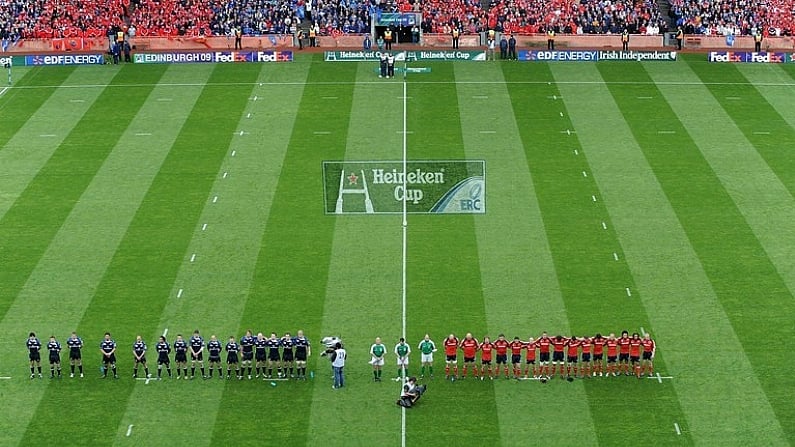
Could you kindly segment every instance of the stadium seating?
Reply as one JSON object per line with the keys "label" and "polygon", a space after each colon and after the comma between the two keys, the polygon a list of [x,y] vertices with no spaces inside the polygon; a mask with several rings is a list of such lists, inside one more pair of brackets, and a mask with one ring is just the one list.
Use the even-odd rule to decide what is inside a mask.
{"label": "stadium seating", "polygon": [[682,26],[687,34],[722,35],[732,34],[739,35],[747,35],[755,33],[757,28],[768,35],[795,35],[795,21],[793,21],[793,10],[795,3],[791,0],[769,0],[758,2],[751,2],[747,0],[698,1],[688,0],[672,0],[671,5],[671,13],[678,26]]}

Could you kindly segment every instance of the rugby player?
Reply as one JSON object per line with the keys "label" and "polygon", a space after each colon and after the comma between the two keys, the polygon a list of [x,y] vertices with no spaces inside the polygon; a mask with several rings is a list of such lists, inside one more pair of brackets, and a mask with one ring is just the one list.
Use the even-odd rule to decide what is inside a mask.
{"label": "rugby player", "polygon": [[592,362],[591,360],[592,342],[590,338],[585,336],[580,339],[581,353],[581,358],[580,377],[591,377]]}
{"label": "rugby player", "polygon": [[166,367],[169,378],[172,377],[172,374],[170,366],[170,360],[169,356],[171,351],[171,347],[166,340],[164,336],[160,336],[157,344],[155,349],[158,354],[157,367],[157,376],[158,380],[162,380],[161,374],[163,366]]}
{"label": "rugby player", "polygon": [[641,373],[640,354],[642,342],[639,333],[635,332],[632,336],[630,340],[630,353],[629,351],[630,358],[630,362],[633,373],[637,378],[641,378]]}
{"label": "rugby player", "polygon": [[70,364],[70,377],[73,378],[75,373],[75,366],[78,366],[80,377],[84,377],[82,361],[82,352],[83,342],[81,338],[77,337],[76,332],[72,332],[70,337],[66,343],[70,350],[69,356]]}
{"label": "rugby player", "polygon": [[568,339],[560,335],[558,335],[551,339],[551,344],[553,348],[552,359],[552,377],[554,377],[556,372],[556,366],[560,365],[558,369],[561,379],[565,378],[564,377],[564,350]]}
{"label": "rugby player", "polygon": [[49,361],[51,373],[51,379],[55,377],[55,373],[57,369],[57,376],[60,380],[61,376],[61,360],[60,356],[61,346],[59,342],[56,339],[52,334],[47,345],[47,348],[49,352]]}
{"label": "rugby player", "polygon": [[281,361],[279,349],[281,345],[280,341],[276,333],[272,332],[269,339],[267,340],[268,354],[268,358],[267,362],[268,366],[268,371],[267,378],[271,380],[274,367],[275,365],[277,369],[277,378],[282,376],[280,360]]}
{"label": "rugby player", "polygon": [[196,329],[191,337],[189,341],[189,346],[191,358],[191,381],[195,376],[196,364],[198,363],[202,374],[202,378],[207,379],[203,359],[203,352],[205,347],[205,343],[198,329]]}
{"label": "rugby player", "polygon": [[399,381],[404,378],[408,378],[408,373],[407,369],[409,364],[409,356],[411,352],[409,345],[405,342],[405,338],[401,337],[398,342],[395,346],[394,351],[396,356],[397,366],[397,376],[394,381]]}
{"label": "rugby player", "polygon": [[223,373],[221,363],[221,354],[223,347],[220,341],[218,341],[217,337],[213,334],[210,339],[207,345],[209,368],[209,378],[212,378],[213,372],[213,367],[217,368],[219,379],[223,379]]}
{"label": "rugby player", "polygon": [[619,374],[630,375],[629,368],[629,360],[630,340],[629,336],[628,331],[625,330],[621,332],[621,336],[618,341],[619,349]]}
{"label": "rugby player", "polygon": [[[254,348],[256,371],[256,378],[260,378],[260,372],[262,372],[263,379],[265,377],[267,356],[267,350],[268,342],[263,333],[259,332],[253,342]],[[251,378],[249,373],[249,379]]]}
{"label": "rugby player", "polygon": [[382,342],[380,337],[376,337],[375,342],[371,345],[370,350],[371,360],[370,362],[373,368],[374,381],[379,382],[381,381],[382,372],[382,368],[384,364],[384,358],[386,350],[385,346]]}
{"label": "rugby player", "polygon": [[549,378],[550,376],[549,366],[550,358],[550,348],[552,343],[552,339],[548,336],[547,332],[542,332],[541,336],[536,340],[539,350],[539,358],[540,374],[542,377]]}
{"label": "rugby player", "polygon": [[225,347],[227,354],[227,380],[231,378],[231,372],[234,367],[235,375],[239,380],[243,380],[243,372],[240,368],[239,363],[239,357],[240,347],[236,340],[234,336],[230,336],[228,341]]}
{"label": "rugby player", "polygon": [[642,370],[641,374],[648,372],[648,376],[652,376],[654,371],[653,362],[656,347],[655,343],[651,338],[650,334],[646,333],[641,343],[643,347],[642,358]]}
{"label": "rugby player", "polygon": [[294,378],[294,342],[292,337],[289,332],[286,332],[280,341],[282,348],[282,371],[285,377],[288,377],[288,371],[290,378]]}
{"label": "rugby player", "polygon": [[610,333],[605,343],[607,350],[607,369],[606,374],[609,375],[617,376],[616,367],[616,362],[618,350],[618,341],[615,337],[615,333]]}
{"label": "rugby player", "polygon": [[535,339],[531,336],[525,344],[525,365],[524,378],[529,378],[532,369],[532,378],[538,378],[538,369],[536,363],[536,351],[537,345]]}
{"label": "rugby player", "polygon": [[509,368],[507,362],[507,352],[510,346],[510,344],[505,338],[504,334],[499,334],[498,339],[494,343],[494,347],[496,352],[496,356],[495,377],[499,377],[500,370],[501,364],[504,369],[504,372],[506,379],[509,378]]}
{"label": "rugby player", "polygon": [[567,357],[566,362],[566,376],[567,380],[572,378],[572,373],[575,378],[578,374],[578,369],[577,364],[579,356],[579,349],[581,345],[581,341],[575,336],[571,336],[571,337],[567,339],[566,346]]}
{"label": "rugby player", "polygon": [[492,356],[494,349],[494,345],[490,342],[490,338],[487,336],[485,336],[483,341],[478,348],[481,353],[481,364],[480,379],[483,381],[487,372],[489,377],[492,381],[494,378],[492,367]]}
{"label": "rugby player", "polygon": [[294,340],[295,350],[295,362],[297,370],[298,379],[306,380],[306,367],[308,358],[311,354],[310,342],[304,335],[303,331],[299,330]]}
{"label": "rugby player", "polygon": [[138,373],[139,365],[142,364],[145,370],[145,377],[148,378],[150,377],[148,366],[145,355],[146,353],[147,347],[145,343],[140,335],[138,335],[133,345],[134,367],[133,378],[138,378]]}
{"label": "rugby player", "polygon": [[40,355],[40,350],[42,346],[41,342],[36,336],[34,332],[30,332],[29,337],[26,342],[26,346],[29,352],[30,371],[31,373],[30,377],[32,380],[35,376],[36,368],[38,369],[39,378],[43,378],[42,371]]}
{"label": "rugby player", "polygon": [[113,373],[114,378],[118,379],[115,354],[117,346],[115,341],[111,337],[111,333],[105,332],[103,341],[100,344],[100,350],[102,354],[102,378],[106,378],[109,366]]}
{"label": "rugby player", "polygon": [[247,330],[245,335],[240,340],[240,345],[242,357],[241,366],[241,377],[244,371],[247,367],[247,375],[249,380],[252,379],[252,361],[254,357],[254,345],[256,340],[253,336],[251,330]]}
{"label": "rugby player", "polygon": [[175,360],[177,376],[177,380],[181,379],[180,378],[180,369],[182,370],[184,378],[187,379],[188,377],[187,360],[188,343],[184,340],[182,335],[178,334],[175,341],[173,346],[175,353]]}
{"label": "rugby player", "polygon": [[592,376],[596,376],[598,374],[601,378],[603,376],[604,360],[604,347],[608,341],[600,334],[602,333],[597,333],[591,341],[593,345],[593,371]]}
{"label": "rugby player", "polygon": [[467,333],[461,342],[459,347],[463,350],[464,356],[464,362],[461,379],[465,379],[467,375],[469,366],[472,366],[474,377],[478,378],[478,369],[475,363],[475,358],[479,343],[477,339],[475,339],[471,333]]}
{"label": "rugby player", "polygon": [[511,361],[513,372],[513,378],[519,379],[521,374],[521,353],[525,346],[517,335],[513,340],[510,345],[511,353]]}
{"label": "rugby player", "polygon": [[459,341],[452,332],[444,341],[444,346],[446,359],[445,372],[445,379],[451,378],[450,374],[451,366],[452,364],[453,373],[452,380],[454,380],[458,377],[457,354],[459,345]]}
{"label": "rugby player", "polygon": [[428,368],[429,372],[431,378],[433,378],[433,353],[438,351],[434,342],[430,339],[429,334],[425,334],[423,340],[419,343],[418,348],[421,354],[421,374],[420,378],[424,378],[426,366]]}

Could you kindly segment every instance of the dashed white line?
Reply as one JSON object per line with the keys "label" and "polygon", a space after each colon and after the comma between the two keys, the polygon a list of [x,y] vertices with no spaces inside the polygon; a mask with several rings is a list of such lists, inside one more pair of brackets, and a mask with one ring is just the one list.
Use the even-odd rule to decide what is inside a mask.
{"label": "dashed white line", "polygon": [[[406,135],[407,134],[411,134],[415,133],[412,131],[408,131],[409,130],[405,131]],[[396,131],[397,134],[403,134],[404,132],[404,131],[400,130]]]}
{"label": "dashed white line", "polygon": [[339,98],[336,96],[325,96],[321,98],[325,100],[336,100]]}
{"label": "dashed white line", "polygon": [[70,99],[69,102],[72,103],[83,103],[86,101],[83,99]]}
{"label": "dashed white line", "polygon": [[239,133],[239,136],[241,136],[245,135],[245,132],[241,130]]}
{"label": "dashed white line", "polygon": [[674,425],[675,430],[677,435],[681,435],[681,431],[679,426],[678,423],[675,422]]}
{"label": "dashed white line", "polygon": [[207,228],[208,224],[204,223],[202,226],[202,231],[205,231]]}
{"label": "dashed white line", "polygon": [[255,95],[252,99],[253,101],[257,101],[258,100],[258,96]]}
{"label": "dashed white line", "polygon": [[617,253],[615,252],[614,251],[613,256],[615,261],[618,261],[619,259],[619,257]]}
{"label": "dashed white line", "polygon": [[564,133],[568,135],[572,135],[570,134],[575,133],[577,132],[572,130],[567,129],[566,130],[562,130],[558,133]]}
{"label": "dashed white line", "polygon": [[475,95],[471,97],[474,99],[488,99],[489,97],[485,95]]}
{"label": "dashed white line", "polygon": [[578,150],[575,149],[574,152],[575,155],[578,155]]}
{"label": "dashed white line", "polygon": [[628,296],[631,297],[632,295],[631,291],[629,287],[628,287],[625,289]]}
{"label": "dashed white line", "polygon": [[212,199],[212,203],[217,203],[218,199],[218,196],[214,196],[213,201]]}
{"label": "dashed white line", "polygon": [[496,134],[496,131],[492,130],[482,130],[478,132],[482,134]]}
{"label": "dashed white line", "polygon": [[12,378],[9,376],[2,376],[1,378],[0,376],[0,380],[9,380]]}
{"label": "dashed white line", "polygon": [[727,96],[726,99],[729,100],[740,100],[741,98],[737,96]]}
{"label": "dashed white line", "polygon": [[595,195],[592,195],[592,201],[595,202],[597,201],[597,199]]}
{"label": "dashed white line", "polygon": [[130,437],[133,429],[134,425],[130,424],[127,429],[126,436],[126,437]]}
{"label": "dashed white line", "polygon": [[756,131],[752,133],[756,135],[770,135],[771,133],[767,131]]}
{"label": "dashed white line", "polygon": [[247,113],[246,118],[251,118],[251,113],[249,113],[251,112]]}
{"label": "dashed white line", "polygon": [[178,291],[177,296],[177,298],[181,298],[181,297],[183,293],[183,289],[181,287]]}
{"label": "dashed white line", "polygon": [[158,98],[157,101],[162,102],[169,102],[173,100],[172,98]]}
{"label": "dashed white line", "polygon": [[587,173],[585,172],[587,171],[582,171],[583,178],[584,177],[588,177]]}
{"label": "dashed white line", "polygon": [[640,329],[641,335],[645,336],[647,334],[643,327],[640,327]]}
{"label": "dashed white line", "polygon": [[139,132],[140,133],[135,133],[136,136],[149,136],[153,135],[151,133]]}
{"label": "dashed white line", "polygon": [[196,255],[195,253],[191,255],[190,262],[193,263],[195,261]]}
{"label": "dashed white line", "polygon": [[563,112],[559,112],[561,118],[562,117],[564,116]]}
{"label": "dashed white line", "polygon": [[41,134],[38,136],[45,138],[56,137],[56,135],[54,134]]}
{"label": "dashed white line", "polygon": [[651,96],[638,96],[637,99],[649,100],[654,98]]}
{"label": "dashed white line", "polygon": [[165,337],[167,336],[168,332],[168,328],[165,328],[163,333],[162,336]]}
{"label": "dashed white line", "polygon": [[332,132],[328,131],[314,131],[313,133],[316,135],[328,135]]}
{"label": "dashed white line", "polygon": [[231,153],[231,155],[233,158],[236,154],[236,152],[234,149]]}
{"label": "dashed white line", "polygon": [[673,130],[660,130],[656,133],[661,134],[674,134],[677,132]]}
{"label": "dashed white line", "polygon": [[601,224],[603,229],[606,230],[607,230],[607,226],[605,222],[603,221]]}
{"label": "dashed white line", "polygon": [[222,177],[222,178],[226,179],[228,175],[227,171],[226,173],[225,171]]}

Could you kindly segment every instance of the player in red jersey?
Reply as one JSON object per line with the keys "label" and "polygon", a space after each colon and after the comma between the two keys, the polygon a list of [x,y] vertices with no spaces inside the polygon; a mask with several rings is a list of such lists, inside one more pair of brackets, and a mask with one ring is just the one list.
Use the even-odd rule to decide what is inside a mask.
{"label": "player in red jersey", "polygon": [[640,353],[641,349],[642,341],[639,334],[636,331],[632,336],[630,340],[630,361],[632,369],[635,375],[639,378],[641,377]]}
{"label": "player in red jersey", "polygon": [[644,337],[641,342],[643,348],[642,357],[642,370],[641,374],[648,372],[648,376],[652,376],[654,368],[653,367],[653,360],[655,353],[656,346],[654,341],[651,339],[650,334],[646,333]]}
{"label": "player in red jersey", "polygon": [[481,364],[480,379],[483,381],[487,370],[488,376],[492,381],[494,377],[492,367],[492,354],[494,350],[494,345],[490,341],[489,337],[485,335],[484,341],[480,344],[479,349],[481,353]]}
{"label": "player in red jersey", "polygon": [[550,340],[553,348],[552,359],[552,376],[554,377],[557,364],[559,366],[558,370],[562,380],[564,377],[564,369],[565,365],[564,360],[564,352],[566,344],[568,340],[567,338],[560,335],[558,335]]}
{"label": "player in red jersey", "polygon": [[579,354],[579,350],[581,343],[579,339],[578,340],[576,336],[572,336],[566,340],[566,346],[567,357],[566,366],[566,374],[567,380],[572,379],[572,373],[576,377],[578,373],[578,369],[577,365]]}
{"label": "player in red jersey", "polygon": [[621,336],[618,341],[619,349],[619,374],[630,375],[629,368],[629,361],[630,339],[628,332],[625,330],[621,332]]}
{"label": "player in red jersey", "polygon": [[473,338],[472,333],[467,333],[465,337],[461,342],[460,347],[464,353],[464,364],[461,378],[463,379],[467,377],[468,368],[471,364],[474,377],[478,377],[478,369],[475,363],[475,358],[479,345],[478,340]]}
{"label": "player in red jersey", "polygon": [[532,367],[532,377],[537,379],[538,375],[538,369],[536,363],[536,350],[537,346],[534,338],[531,336],[528,341],[525,345],[525,366],[524,377],[528,379]]}
{"label": "player in red jersey", "polygon": [[593,345],[593,371],[592,375],[596,376],[598,372],[599,377],[603,376],[603,372],[604,362],[603,358],[604,354],[604,347],[607,341],[601,334],[602,333],[597,333],[592,339],[591,341]]}
{"label": "player in red jersey", "polygon": [[507,363],[507,351],[510,346],[510,344],[505,338],[504,334],[500,334],[497,339],[494,343],[494,347],[496,352],[496,356],[495,377],[499,377],[500,370],[501,364],[504,369],[505,377],[509,379],[509,371]]}
{"label": "player in red jersey", "polygon": [[540,375],[549,378],[549,372],[550,350],[552,339],[548,336],[547,332],[543,332],[540,337],[536,341],[537,346],[538,344],[539,355]]}
{"label": "player in red jersey", "polygon": [[444,341],[444,346],[446,359],[445,372],[445,378],[447,379],[451,377],[450,375],[451,365],[453,370],[453,379],[457,378],[458,374],[457,357],[457,353],[459,345],[459,341],[452,332]]}
{"label": "player in red jersey", "polygon": [[586,336],[581,338],[580,337],[581,356],[580,377],[591,377],[591,358],[592,342],[589,337]]}
{"label": "player in red jersey", "polygon": [[510,345],[511,353],[511,361],[513,368],[513,378],[518,379],[521,374],[521,353],[524,348],[524,344],[517,335]]}
{"label": "player in red jersey", "polygon": [[607,347],[607,375],[617,376],[616,369],[616,362],[618,350],[618,341],[615,337],[615,333],[611,333],[608,337],[605,343]]}

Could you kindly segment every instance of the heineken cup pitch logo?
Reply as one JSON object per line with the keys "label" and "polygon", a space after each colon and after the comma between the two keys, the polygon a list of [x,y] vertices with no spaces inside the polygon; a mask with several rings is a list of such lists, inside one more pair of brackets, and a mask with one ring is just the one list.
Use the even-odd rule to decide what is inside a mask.
{"label": "heineken cup pitch logo", "polygon": [[408,213],[484,214],[486,209],[485,192],[485,162],[481,160],[430,160],[426,161],[408,161],[404,172],[403,161],[327,161],[323,163],[324,196],[325,212],[329,214],[391,214],[402,213],[404,199]]}

